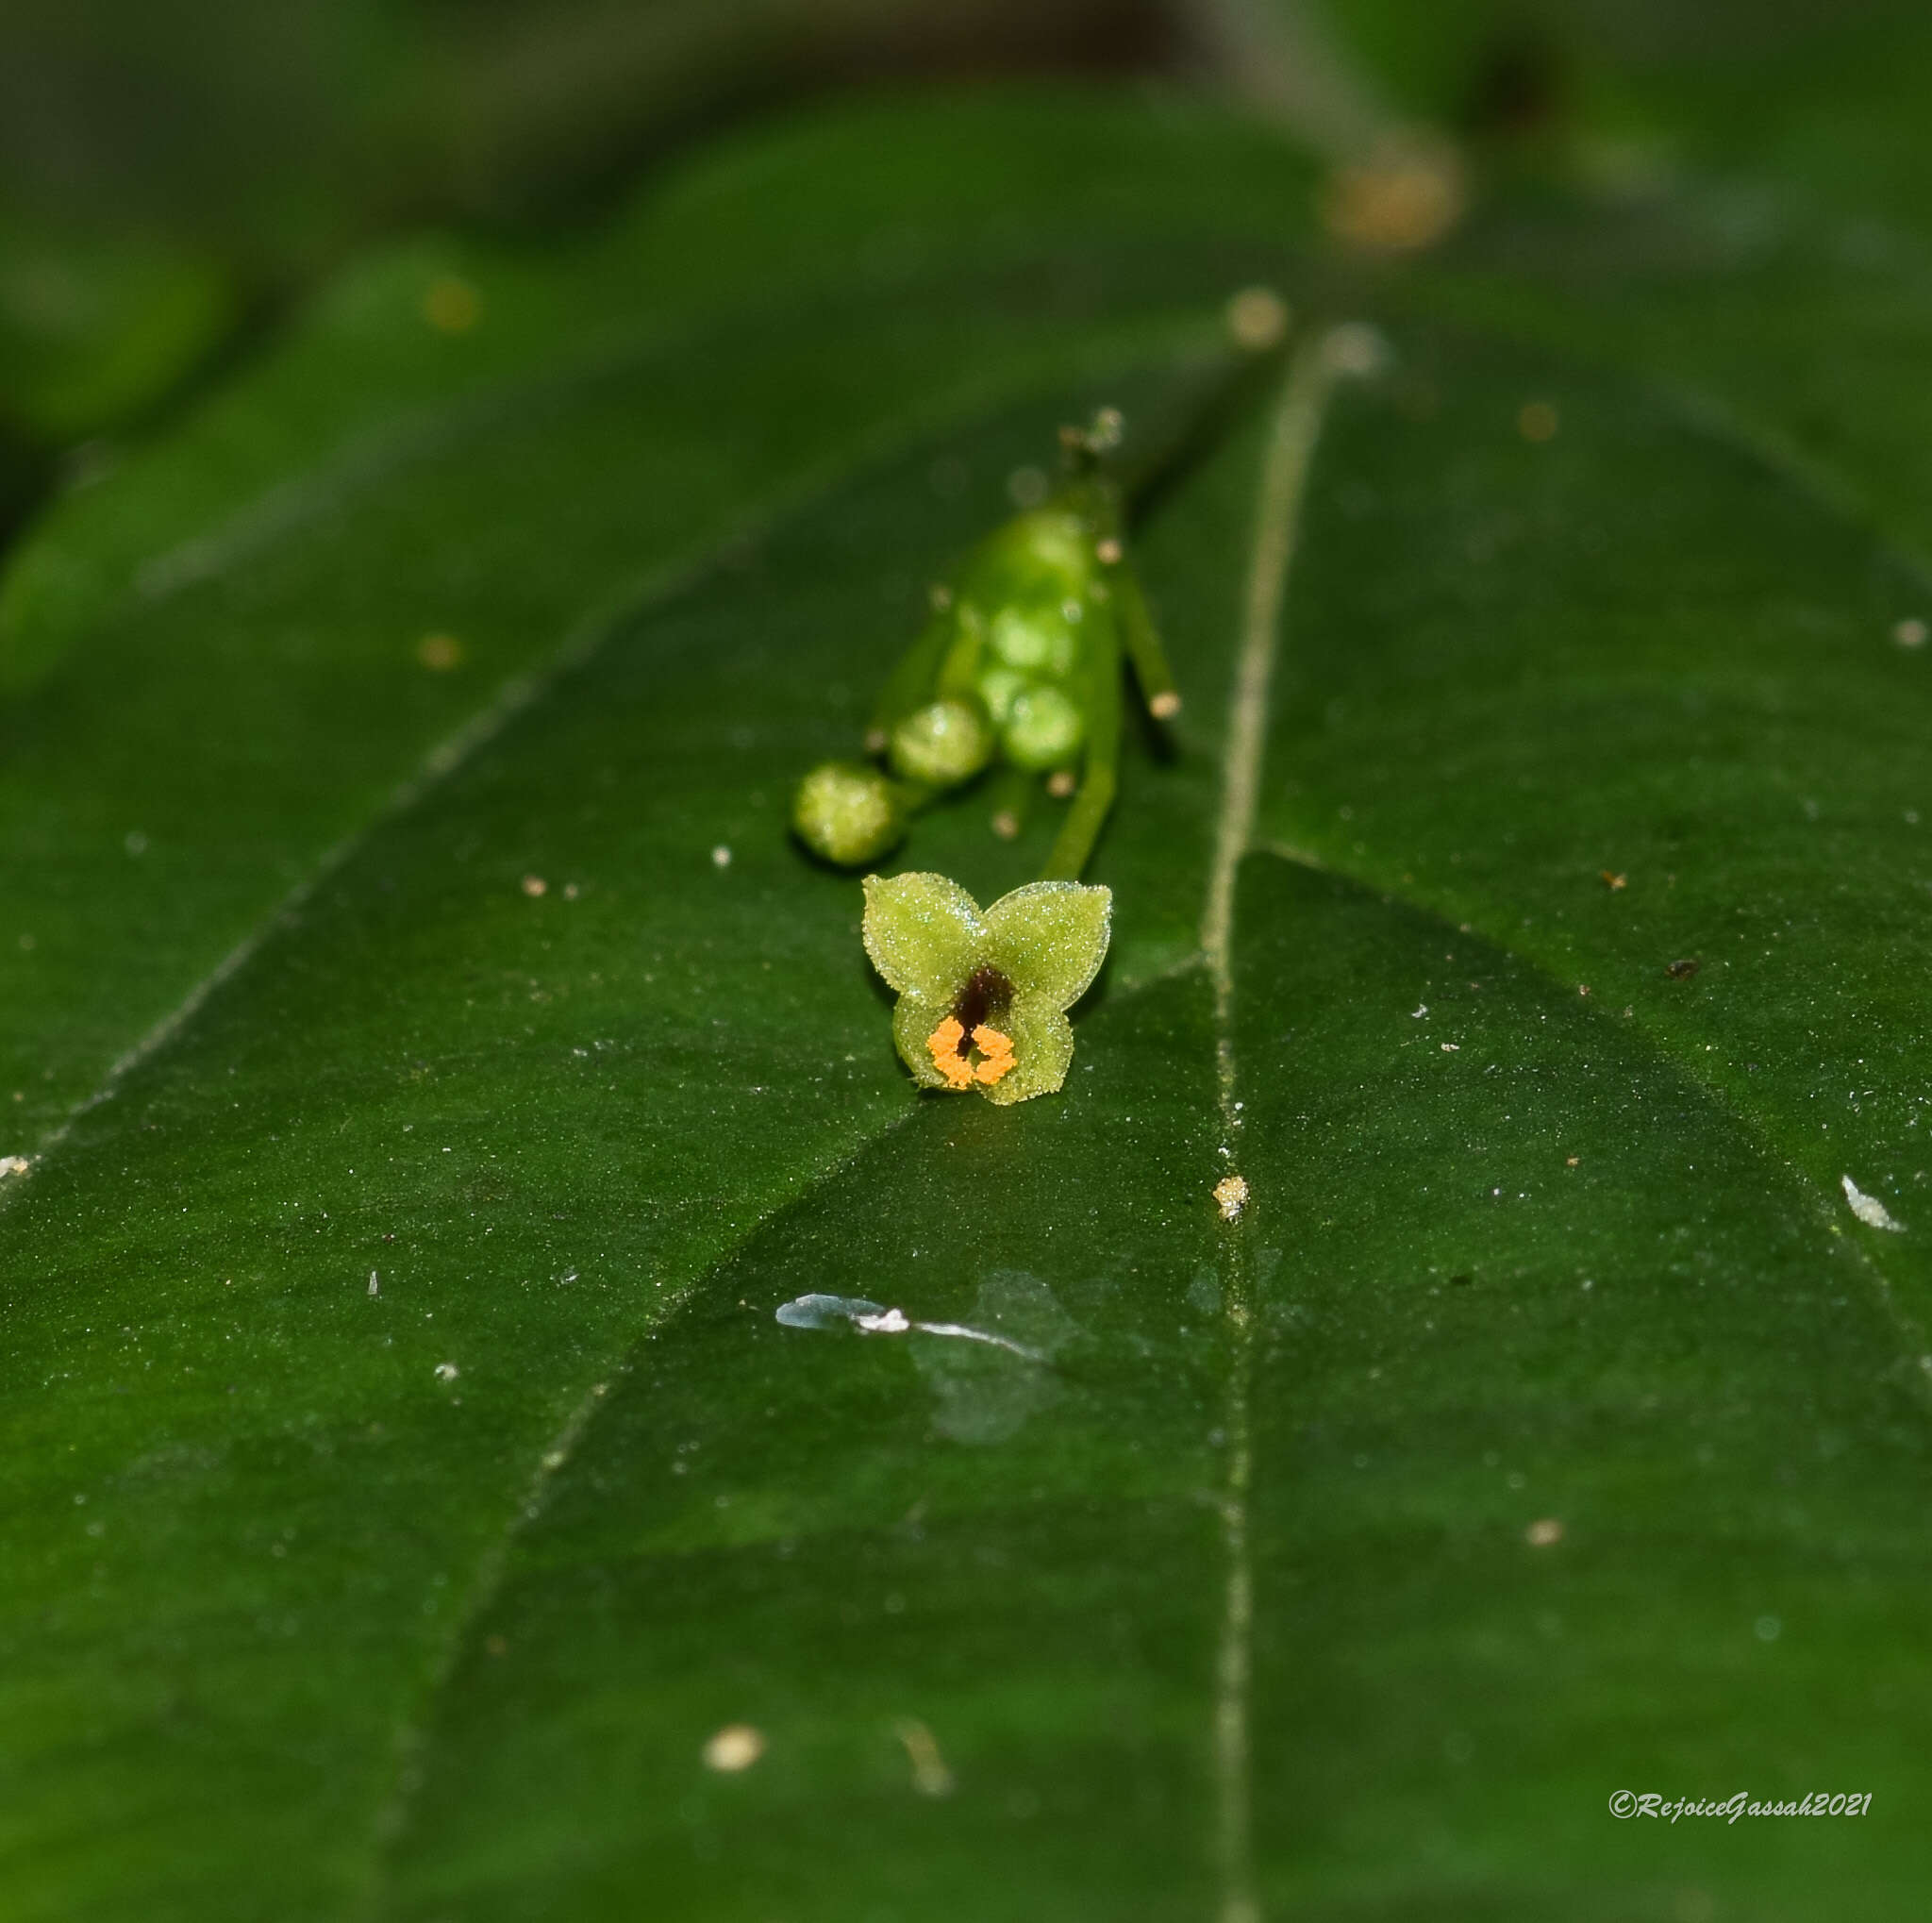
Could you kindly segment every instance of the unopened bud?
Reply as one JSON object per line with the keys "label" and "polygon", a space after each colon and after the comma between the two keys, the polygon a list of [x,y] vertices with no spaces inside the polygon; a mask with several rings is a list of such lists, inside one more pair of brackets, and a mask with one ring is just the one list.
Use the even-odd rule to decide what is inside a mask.
{"label": "unopened bud", "polygon": [[893,768],[904,778],[940,788],[955,787],[979,772],[991,758],[993,743],[988,721],[976,704],[957,699],[941,699],[906,715],[893,728],[890,753]]}
{"label": "unopened bud", "polygon": [[1037,684],[1018,695],[1013,701],[1002,733],[1008,758],[1022,768],[1042,772],[1064,764],[1079,746],[1084,730],[1084,718],[1077,705],[1057,687]]}
{"label": "unopened bud", "polygon": [[816,854],[840,865],[857,865],[873,861],[897,844],[906,829],[905,811],[891,783],[878,770],[853,762],[827,762],[810,771],[801,782],[793,801],[792,824],[801,840]]}

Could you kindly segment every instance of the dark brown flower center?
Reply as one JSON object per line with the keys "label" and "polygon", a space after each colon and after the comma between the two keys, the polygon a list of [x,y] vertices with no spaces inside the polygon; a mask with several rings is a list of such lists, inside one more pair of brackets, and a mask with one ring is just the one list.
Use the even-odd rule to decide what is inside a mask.
{"label": "dark brown flower center", "polygon": [[1013,985],[1004,974],[991,965],[981,965],[965,984],[952,1008],[952,1018],[959,1023],[962,1032],[958,1052],[963,1057],[968,1051],[974,1032],[991,1018],[1004,1018],[1014,995]]}

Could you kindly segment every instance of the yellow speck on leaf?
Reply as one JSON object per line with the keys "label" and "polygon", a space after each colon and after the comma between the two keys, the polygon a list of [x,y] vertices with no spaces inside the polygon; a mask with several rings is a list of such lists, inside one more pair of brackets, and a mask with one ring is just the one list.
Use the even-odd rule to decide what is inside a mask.
{"label": "yellow speck on leaf", "polygon": [[481,296],[470,282],[452,275],[438,276],[425,290],[422,299],[422,311],[425,321],[438,331],[447,334],[464,334],[475,326],[481,314]]}
{"label": "yellow speck on leaf", "polygon": [[707,1768],[723,1773],[737,1773],[752,1766],[764,1752],[766,1745],[762,1731],[746,1724],[730,1724],[717,1731],[704,1745],[703,1759]]}
{"label": "yellow speck on leaf", "polygon": [[464,655],[460,641],[449,634],[438,632],[426,635],[417,644],[416,656],[423,666],[434,672],[447,672],[459,665]]}
{"label": "yellow speck on leaf", "polygon": [[1407,252],[1430,247],[1457,226],[1467,206],[1467,188],[1455,151],[1429,142],[1398,140],[1369,159],[1341,168],[1328,182],[1321,212],[1330,234],[1362,251],[1375,253]]}
{"label": "yellow speck on leaf", "polygon": [[1524,439],[1532,443],[1544,443],[1554,438],[1559,428],[1559,419],[1557,410],[1547,402],[1533,401],[1524,404],[1517,416],[1518,431]]}
{"label": "yellow speck on leaf", "polygon": [[1239,1219],[1249,1198],[1249,1189],[1244,1178],[1239,1175],[1229,1175],[1217,1184],[1212,1193],[1223,1219],[1232,1223]]}
{"label": "yellow speck on leaf", "polygon": [[1286,334],[1291,317],[1287,302],[1274,289],[1257,285],[1241,291],[1232,297],[1225,309],[1225,322],[1229,334],[1238,346],[1252,352],[1264,351],[1276,345]]}

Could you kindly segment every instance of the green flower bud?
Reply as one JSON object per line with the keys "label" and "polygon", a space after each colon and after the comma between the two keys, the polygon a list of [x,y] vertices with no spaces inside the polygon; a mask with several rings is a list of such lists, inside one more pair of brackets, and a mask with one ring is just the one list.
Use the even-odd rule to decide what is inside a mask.
{"label": "green flower bud", "polygon": [[1064,678],[1072,674],[1079,656],[1079,636],[1074,623],[1068,619],[1065,607],[1079,614],[1082,603],[1073,600],[1064,603],[1035,603],[1004,607],[995,613],[991,624],[991,651],[1007,665],[1053,678]]}
{"label": "green flower bud", "polygon": [[996,727],[1003,729],[1010,714],[1013,703],[1031,684],[1030,677],[1013,669],[1002,667],[991,667],[983,672],[978,680],[978,693]]}
{"label": "green flower bud", "polygon": [[876,769],[854,762],[827,762],[810,771],[801,782],[793,801],[792,825],[799,837],[813,852],[839,865],[858,865],[879,857],[897,844],[906,830],[905,809],[891,782]]}
{"label": "green flower bud", "polygon": [[1019,766],[1031,770],[1043,771],[1065,765],[1079,746],[1084,733],[1084,718],[1078,705],[1058,687],[1035,684],[1014,697],[1003,729],[1003,741],[1008,758]]}
{"label": "green flower bud", "polygon": [[903,717],[894,727],[890,744],[892,766],[904,778],[940,788],[955,787],[979,772],[991,758],[993,744],[991,732],[978,706],[969,701],[952,698],[937,700]]}
{"label": "green flower bud", "polygon": [[973,588],[990,602],[1038,601],[1051,606],[1082,594],[1094,572],[1092,537],[1080,515],[1063,508],[1048,507],[1017,515],[985,542],[978,553]]}

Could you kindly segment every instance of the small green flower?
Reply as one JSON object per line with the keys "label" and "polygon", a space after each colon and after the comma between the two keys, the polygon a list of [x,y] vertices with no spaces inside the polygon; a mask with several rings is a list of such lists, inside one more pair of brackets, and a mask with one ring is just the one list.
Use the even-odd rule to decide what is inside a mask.
{"label": "small green flower", "polygon": [[1110,932],[1111,891],[1069,880],[1041,880],[1010,892],[983,911],[959,885],[938,874],[915,873],[888,878],[866,877],[863,939],[879,975],[900,995],[893,1020],[895,1044],[917,1082],[933,1089],[976,1090],[1002,1106],[1060,1089],[1071,1061],[1074,1038],[1065,1012],[1089,986],[1105,958]]}

